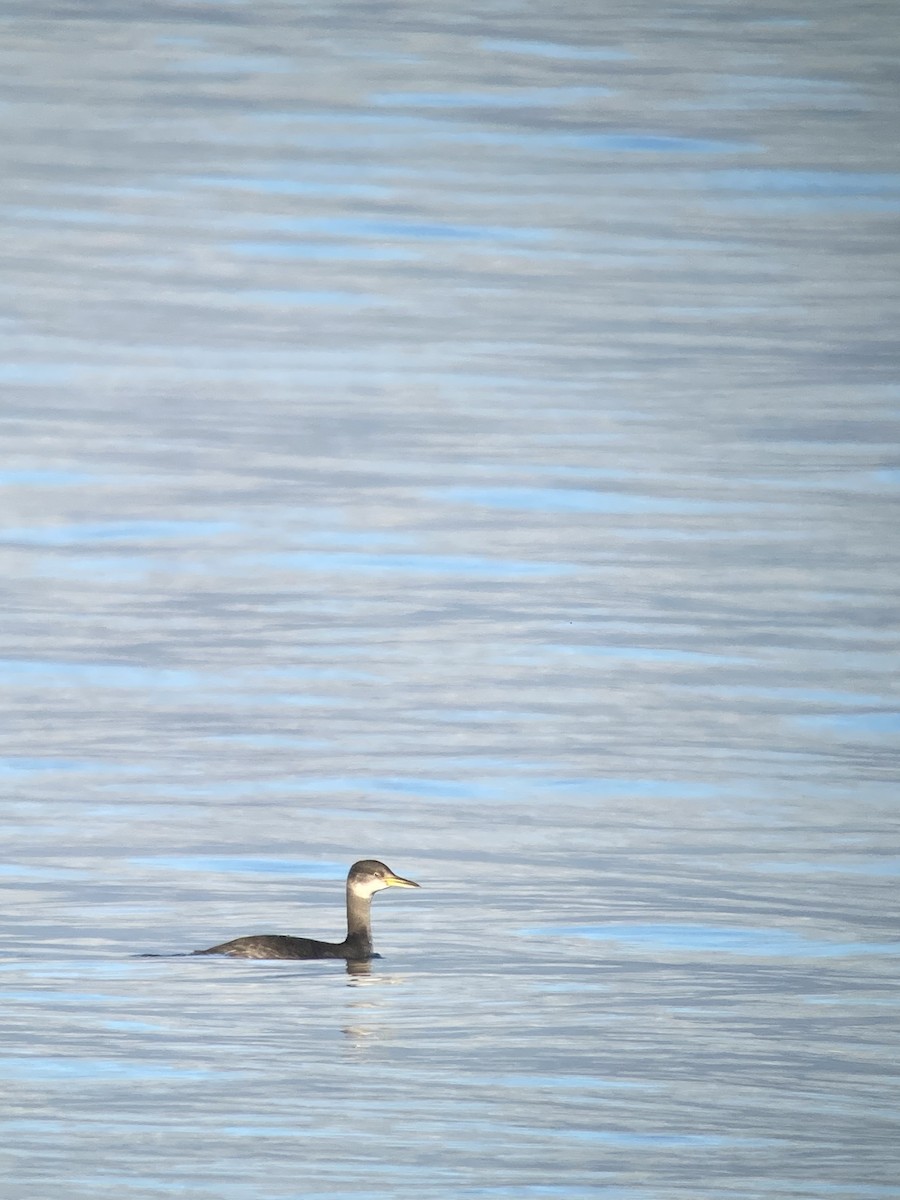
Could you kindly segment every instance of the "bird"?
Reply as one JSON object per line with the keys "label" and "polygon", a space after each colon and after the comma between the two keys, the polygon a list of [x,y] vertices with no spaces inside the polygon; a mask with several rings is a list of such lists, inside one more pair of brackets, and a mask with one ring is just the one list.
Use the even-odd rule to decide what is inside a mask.
{"label": "bird", "polygon": [[304,937],[270,934],[243,936],[207,949],[190,952],[195,955],[221,954],[236,958],[257,959],[342,959],[351,962],[361,962],[379,956],[374,953],[371,929],[371,898],[377,892],[391,887],[420,888],[420,884],[399,876],[379,860],[368,859],[355,862],[350,868],[346,883],[347,935],[343,941],[335,943]]}

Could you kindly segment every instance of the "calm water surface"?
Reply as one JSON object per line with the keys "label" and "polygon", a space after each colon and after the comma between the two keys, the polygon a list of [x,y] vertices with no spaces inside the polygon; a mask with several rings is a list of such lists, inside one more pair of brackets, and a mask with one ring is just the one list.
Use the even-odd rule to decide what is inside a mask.
{"label": "calm water surface", "polygon": [[[896,220],[900,210],[895,5],[799,1],[793,7],[553,4],[36,3],[0,3],[0,205],[4,215],[0,457],[2,859],[0,1099],[2,1200],[295,1200],[318,1197],[663,1200],[884,1200],[900,1196],[898,1057],[897,576],[898,408]],[[375,941],[383,956],[361,974],[333,964],[137,958],[265,931],[340,937],[346,866],[375,855],[424,887],[375,899]]]}

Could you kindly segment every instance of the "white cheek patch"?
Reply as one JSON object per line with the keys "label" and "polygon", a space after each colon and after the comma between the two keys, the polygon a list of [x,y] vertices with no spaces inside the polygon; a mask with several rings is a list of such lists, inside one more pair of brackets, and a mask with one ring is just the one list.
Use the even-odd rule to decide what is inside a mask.
{"label": "white cheek patch", "polygon": [[387,885],[382,881],[376,878],[358,883],[353,886],[353,891],[358,895],[369,898],[376,892],[384,889]]}

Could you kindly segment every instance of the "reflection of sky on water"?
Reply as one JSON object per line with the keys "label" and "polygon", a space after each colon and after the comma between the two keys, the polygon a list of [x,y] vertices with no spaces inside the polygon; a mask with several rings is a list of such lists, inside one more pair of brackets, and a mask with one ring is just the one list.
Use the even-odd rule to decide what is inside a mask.
{"label": "reflection of sky on water", "polygon": [[785,929],[757,929],[678,925],[635,925],[599,924],[580,926],[555,926],[538,928],[522,931],[529,936],[580,938],[601,941],[614,941],[630,947],[653,951],[690,953],[702,955],[719,953],[768,958],[840,958],[861,955],[900,955],[900,942],[877,943],[832,941],[804,936]]}
{"label": "reflection of sky on water", "polygon": [[39,772],[66,772],[113,773],[117,774],[126,773],[131,769],[127,763],[112,763],[104,761],[74,760],[59,757],[37,758],[13,756],[0,757],[0,773]]}
{"label": "reflection of sky on water", "polygon": [[262,56],[246,55],[202,55],[194,53],[191,58],[170,64],[170,70],[212,75],[225,74],[294,73],[295,64],[289,59],[271,55]]}
{"label": "reflection of sky on water", "polygon": [[269,565],[308,571],[361,572],[390,572],[446,576],[460,581],[478,577],[505,579],[564,576],[572,573],[575,569],[566,563],[513,561],[506,559],[492,559],[469,556],[444,556],[420,554],[394,554],[390,553],[370,554],[332,551],[315,553],[298,551],[265,556]]}
{"label": "reflection of sky on water", "polygon": [[748,504],[713,500],[706,498],[696,500],[672,497],[638,495],[625,492],[603,492],[569,488],[563,489],[541,488],[503,488],[486,486],[481,488],[469,487],[446,488],[432,493],[436,499],[459,503],[550,513],[573,512],[620,514],[648,514],[652,513],[699,514],[718,512],[758,510],[764,507],[762,503]]}
{"label": "reflection of sky on water", "polygon": [[284,875],[318,879],[345,879],[347,869],[340,864],[326,864],[296,860],[249,859],[240,857],[218,858],[194,855],[190,856],[147,856],[134,860],[140,865],[151,869],[227,874],[234,873],[256,875]]}
{"label": "reflection of sky on water", "polygon": [[0,543],[44,546],[65,546],[101,542],[154,541],[173,538],[194,538],[211,536],[234,531],[237,527],[230,522],[165,520],[161,521],[144,521],[118,522],[106,525],[93,525],[23,529],[0,529]]}
{"label": "reflection of sky on water", "polygon": [[[127,1063],[115,1060],[104,1061],[94,1057],[82,1060],[72,1057],[54,1059],[46,1056],[39,1059],[33,1057],[18,1059],[11,1057],[0,1058],[0,1067],[8,1080],[20,1083],[45,1079],[124,1080],[135,1083],[156,1081],[175,1078],[203,1079],[212,1076],[221,1077],[221,1070],[209,1070],[187,1069],[176,1064],[169,1065]],[[96,1003],[96,998],[90,998],[90,1003]]]}
{"label": "reflection of sky on water", "polygon": [[587,86],[526,89],[522,88],[510,92],[456,93],[413,92],[405,93],[383,93],[371,97],[370,102],[384,107],[447,108],[483,107],[514,108],[536,106],[564,106],[611,95],[610,88]]}
{"label": "reflection of sky on water", "polygon": [[398,248],[381,246],[363,246],[339,244],[321,244],[243,241],[231,243],[228,249],[235,254],[254,258],[276,257],[290,259],[358,261],[414,261],[417,256],[410,251]]}
{"label": "reflection of sky on water", "polygon": [[247,217],[245,227],[295,234],[319,234],[342,238],[346,237],[379,240],[395,237],[426,240],[510,242],[546,240],[552,236],[550,231],[536,228],[439,224],[421,224],[408,222],[363,220],[359,218],[309,217],[260,217]]}
{"label": "reflection of sky on water", "polygon": [[[307,666],[292,668],[274,667],[256,671],[246,670],[230,674],[220,674],[169,669],[157,669],[125,664],[35,662],[34,660],[0,660],[0,679],[6,687],[69,687],[127,689],[203,692],[226,687],[251,689],[256,700],[262,700],[266,694],[255,690],[254,686],[264,682],[322,680],[373,682],[380,678],[377,674],[329,666]],[[245,702],[251,693],[245,691]]]}
{"label": "reflection of sky on water", "polygon": [[[394,9],[383,23],[328,3],[288,22],[278,5],[205,5],[118,22],[89,2],[80,21],[3,26],[15,68],[3,90],[7,306],[0,560],[5,595],[0,685],[4,802],[0,962],[16,1104],[0,1110],[4,1151],[25,1200],[192,1191],[228,1200],[293,1200],[299,1158],[308,1195],[604,1196],[640,1200],[663,1191],[720,1200],[750,1186],[771,1200],[894,1196],[897,1104],[888,1023],[896,1006],[895,562],[896,327],[889,220],[900,200],[877,64],[893,57],[892,31],[872,12],[818,4],[814,18],[644,8],[602,13],[571,0],[523,16]],[[375,899],[377,958],[358,976],[336,963],[255,963],[133,955],[182,951],[253,930],[339,935],[347,865],[370,854],[423,883],[415,903]]]}
{"label": "reflection of sky on water", "polygon": [[288,307],[295,306],[311,306],[364,307],[381,303],[377,298],[364,296],[349,292],[310,291],[288,290],[246,290],[235,294],[230,292],[221,302],[230,305],[239,305],[243,303]]}
{"label": "reflection of sky on water", "polygon": [[827,873],[840,874],[886,876],[900,875],[900,858],[882,857],[874,857],[865,861],[827,860],[817,862],[801,861],[770,861],[758,864],[753,868],[765,872],[784,872],[802,874]]}
{"label": "reflection of sky on water", "polygon": [[30,467],[13,469],[0,469],[0,486],[66,487],[98,483],[97,477],[84,472],[69,470],[56,470],[44,467]]}
{"label": "reflection of sky on water", "polygon": [[850,734],[878,736],[900,733],[900,712],[874,712],[870,713],[836,713],[797,717],[798,723],[812,729],[832,730],[837,733],[844,732]]}
{"label": "reflection of sky on water", "polygon": [[600,46],[591,46],[560,44],[548,41],[486,38],[480,43],[486,51],[493,53],[546,57],[556,59],[592,62],[629,60],[633,56],[630,52],[621,48]]}
{"label": "reflection of sky on water", "polygon": [[189,187],[246,191],[253,195],[288,195],[338,197],[349,197],[374,200],[390,198],[393,193],[390,188],[371,184],[361,184],[350,179],[309,179],[273,178],[262,176],[231,176],[209,176],[186,177],[183,182]]}

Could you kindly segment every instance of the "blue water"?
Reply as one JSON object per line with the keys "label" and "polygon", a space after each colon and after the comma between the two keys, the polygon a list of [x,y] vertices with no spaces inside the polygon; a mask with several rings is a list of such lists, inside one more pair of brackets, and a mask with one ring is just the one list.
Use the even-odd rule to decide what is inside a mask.
{"label": "blue water", "polygon": [[[499,1198],[646,1200],[875,1200],[898,1195],[897,482],[898,394],[895,225],[900,183],[888,79],[898,36],[887,9],[805,2],[788,13],[660,6],[355,7],[342,5],[20,6],[0,3],[8,68],[0,77],[4,297],[0,480],[0,736],[2,1075],[11,1082],[0,1103],[0,1200],[287,1200]],[[375,960],[363,971],[332,961],[233,961],[189,952],[254,931],[342,937],[346,869],[372,855],[423,886],[374,899]]]}
{"label": "blue water", "polygon": [[900,954],[900,942],[841,942],[807,937],[789,930],[695,925],[635,925],[601,924],[581,926],[554,926],[524,930],[525,935],[552,937],[574,937],[623,943],[630,948],[649,949],[662,954],[670,952],[698,953],[706,957],[711,953],[722,953],[756,957],[797,959],[842,957],[871,954],[882,956]]}

